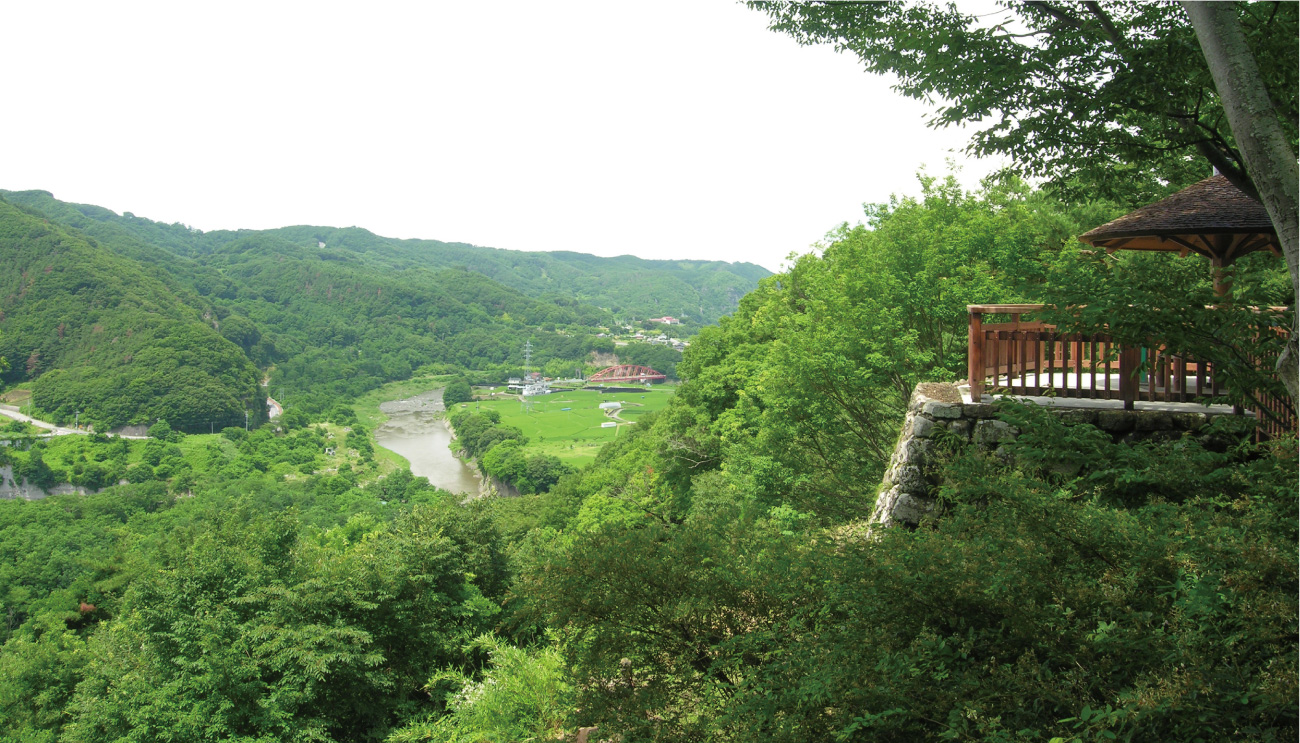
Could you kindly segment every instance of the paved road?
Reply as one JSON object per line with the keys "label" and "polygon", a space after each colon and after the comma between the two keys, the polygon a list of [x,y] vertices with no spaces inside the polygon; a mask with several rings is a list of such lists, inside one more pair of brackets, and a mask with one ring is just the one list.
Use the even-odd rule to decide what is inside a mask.
{"label": "paved road", "polygon": [[[17,407],[8,405],[0,405],[0,414],[9,418],[25,422],[48,431],[53,435],[70,435],[74,434],[87,435],[91,433],[90,431],[71,428],[61,427],[46,421],[35,419],[20,412]],[[147,436],[137,436],[125,435],[121,438],[134,439],[147,439]],[[108,433],[109,436],[116,436],[117,434]]]}
{"label": "paved road", "polygon": [[[0,415],[28,423],[51,432],[51,435],[70,435],[74,434],[87,435],[92,431],[61,427],[49,422],[36,419],[20,412],[19,407],[0,404]],[[284,411],[279,403],[268,397],[269,418],[273,419],[279,417]],[[139,440],[148,439],[148,436],[120,435],[121,438]],[[107,436],[119,436],[119,434],[108,433]]]}

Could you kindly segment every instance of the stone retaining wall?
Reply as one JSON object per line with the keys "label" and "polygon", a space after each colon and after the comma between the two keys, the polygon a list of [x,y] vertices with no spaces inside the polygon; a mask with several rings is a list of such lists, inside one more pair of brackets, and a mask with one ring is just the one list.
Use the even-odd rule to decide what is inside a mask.
{"label": "stone retaining wall", "polygon": [[147,436],[149,425],[127,425],[109,431],[109,435],[116,436],[120,436],[143,437]]}
{"label": "stone retaining wall", "polygon": [[[930,493],[941,484],[930,462],[935,437],[943,432],[961,442],[994,451],[1020,434],[1016,428],[996,418],[1001,403],[965,403],[955,384],[919,384],[913,392],[900,436],[882,484],[870,522],[871,528],[901,524],[914,527],[935,505]],[[1071,421],[1093,425],[1109,433],[1116,442],[1131,443],[1154,439],[1177,439],[1187,433],[1203,429],[1218,413],[1189,411],[1185,412],[1049,407],[1051,411]]]}

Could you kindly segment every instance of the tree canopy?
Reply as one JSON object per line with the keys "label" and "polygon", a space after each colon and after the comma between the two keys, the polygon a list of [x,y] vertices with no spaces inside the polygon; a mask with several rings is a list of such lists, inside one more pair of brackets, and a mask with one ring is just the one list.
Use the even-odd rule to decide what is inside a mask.
{"label": "tree canopy", "polygon": [[169,286],[133,260],[112,253],[85,236],[0,200],[0,239],[9,268],[0,278],[0,355],[20,361],[0,374],[2,382],[31,381],[34,402],[53,420],[71,422],[76,418],[106,428],[132,423],[153,423],[162,417],[178,427],[208,427],[209,420],[224,426],[243,421],[244,410],[252,410],[255,421],[264,406],[256,368],[242,352],[205,321],[199,309],[187,305]]}
{"label": "tree canopy", "polygon": [[[72,420],[78,410],[99,427],[166,419],[175,427],[192,430],[242,423],[246,408],[256,421],[264,408],[258,366],[283,404],[316,415],[330,410],[339,402],[390,381],[406,379],[422,368],[436,372],[485,370],[503,379],[509,368],[521,366],[524,341],[531,338],[536,360],[579,368],[592,350],[612,350],[612,342],[596,336],[615,321],[612,312],[571,298],[535,298],[498,283],[481,272],[455,266],[359,230],[341,232],[340,246],[322,249],[317,238],[297,229],[202,234],[99,208],[56,201],[47,192],[9,192],[0,201],[0,236],[11,248],[16,270],[0,278],[0,355],[22,360],[0,376],[7,382],[32,382],[35,406],[54,421]],[[643,274],[676,275],[666,269],[595,262],[611,293],[624,286],[644,287]],[[696,278],[723,270],[720,266],[696,265],[681,269]],[[739,296],[748,280],[723,271]],[[466,255],[493,252],[465,245]]]}
{"label": "tree canopy", "polygon": [[[1005,154],[1021,174],[1044,179],[1065,194],[1113,197],[1130,204],[1142,203],[1208,175],[1212,164],[1250,194],[1256,193],[1194,32],[1181,7],[1171,3],[1045,1],[1006,4],[1001,11],[981,17],[956,5],[934,2],[884,3],[811,3],[753,0],[747,4],[770,15],[773,30],[787,33],[803,44],[826,43],[860,58],[870,72],[893,75],[900,94],[936,103],[932,126],[963,123],[976,128],[969,149],[975,155]],[[1298,7],[1293,3],[1237,3],[1242,26],[1293,152],[1297,138],[1298,61],[1297,50]]]}
{"label": "tree canopy", "polygon": [[[1277,743],[1300,735],[1296,641],[1300,530],[1295,438],[1258,444],[1249,417],[1221,415],[1196,431],[1115,432],[1075,410],[1005,401],[973,410],[992,419],[900,437],[910,395],[919,382],[949,382],[965,374],[968,303],[1054,303],[1058,330],[1103,325],[1120,342],[1145,342],[1158,331],[1168,351],[1211,360],[1236,356],[1227,401],[1240,403],[1279,344],[1263,307],[1294,295],[1280,266],[1256,252],[1236,263],[1230,307],[1217,307],[1203,264],[1166,255],[1084,251],[1073,236],[1128,210],[1123,202],[1200,173],[1192,151],[1233,160],[1212,93],[1179,77],[1162,104],[1132,59],[1197,78],[1204,70],[1180,58],[1188,28],[1164,5],[1032,2],[1009,10],[1025,27],[991,24],[949,7],[757,3],[800,34],[867,50],[917,95],[947,95],[930,85],[947,63],[957,86],[938,116],[987,115],[981,146],[1005,148],[1051,184],[1039,190],[1011,174],[965,192],[953,178],[921,177],[920,195],[874,205],[742,298],[733,314],[702,330],[683,355],[652,344],[618,346],[589,332],[615,313],[583,303],[531,297],[468,269],[421,264],[417,246],[380,241],[359,230],[204,234],[31,194],[0,204],[0,239],[17,270],[0,274],[0,350],[40,404],[65,413],[93,392],[104,405],[150,404],[150,439],[42,435],[23,423],[6,425],[0,460],[7,481],[90,490],[36,500],[0,499],[0,738],[27,741],[385,741],[395,743],[571,740],[579,728],[598,724],[597,739],[722,742],[1236,740]],[[455,402],[515,363],[527,337],[545,369],[567,367],[595,351],[675,369],[684,381],[663,408],[641,416],[581,471],[527,449],[528,435],[495,409]],[[377,453],[357,393],[420,367],[439,366],[458,447],[519,496],[462,501]],[[260,387],[253,362],[275,365],[270,382],[304,401],[274,424],[185,433],[201,404]],[[887,465],[902,443],[928,451],[923,478],[934,507],[910,529],[870,522]],[[1256,41],[1294,27],[1294,8],[1241,5]],[[1066,124],[1050,135],[1047,115],[1013,99],[1027,74]],[[1114,115],[1135,95],[1128,119],[1082,122],[1092,154],[1072,151],[1071,117]],[[1196,98],[1188,130],[1159,118]],[[534,262],[501,269],[533,283]],[[986,426],[1016,435],[990,442]]]}
{"label": "tree canopy", "polygon": [[[45,486],[65,482],[105,492],[0,503],[0,735],[29,741],[174,740],[455,741],[561,739],[594,723],[606,739],[691,741],[1104,740],[1295,740],[1296,476],[1293,446],[1255,447],[1224,421],[1204,435],[1161,431],[1143,443],[1031,407],[1005,405],[993,412],[1021,435],[995,449],[951,435],[933,437],[936,509],[915,528],[863,534],[913,385],[962,375],[966,303],[1121,297],[1152,308],[1213,291],[1194,263],[1157,255],[1082,255],[1072,234],[1121,210],[1115,203],[1064,203],[1011,178],[967,194],[952,179],[922,178],[922,195],[869,206],[864,224],[836,228],[824,244],[746,296],[736,314],[699,334],[680,362],[683,384],[663,409],[644,416],[577,473],[552,456],[532,456],[496,410],[453,409],[458,443],[488,475],[514,484],[520,497],[462,501],[401,469],[380,475],[368,429],[345,403],[328,408],[331,421],[183,435],[158,422],[148,442],[74,435],[42,440],[20,426],[0,455],[15,477]],[[1268,302],[1285,278],[1245,257],[1233,288],[1244,304]],[[1136,315],[1130,330],[1138,334],[1153,315]]]}

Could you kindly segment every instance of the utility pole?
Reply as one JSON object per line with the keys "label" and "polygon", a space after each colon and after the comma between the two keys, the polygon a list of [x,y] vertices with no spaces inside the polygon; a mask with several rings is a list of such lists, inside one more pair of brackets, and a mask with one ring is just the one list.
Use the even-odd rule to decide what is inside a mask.
{"label": "utility pole", "polygon": [[249,429],[249,414],[247,408],[245,411],[245,421],[246,433]]}
{"label": "utility pole", "polygon": [[79,410],[75,410],[74,427],[79,430]]}

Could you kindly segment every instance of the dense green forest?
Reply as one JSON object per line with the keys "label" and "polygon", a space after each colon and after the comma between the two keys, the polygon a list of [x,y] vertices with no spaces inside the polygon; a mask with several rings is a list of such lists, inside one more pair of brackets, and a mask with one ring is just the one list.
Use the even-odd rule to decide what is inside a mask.
{"label": "dense green forest", "polygon": [[[950,182],[930,182],[923,198],[880,206],[866,225],[840,230],[820,256],[808,256],[746,298],[739,312],[699,337],[684,359],[688,382],[654,423],[604,451],[596,466],[565,480],[526,509],[534,558],[517,579],[523,618],[559,631],[571,704],[596,722],[643,740],[1092,740],[1287,739],[1295,733],[1296,470],[1294,440],[1271,452],[1242,447],[1215,451],[1196,439],[1131,446],[1028,408],[1002,414],[1030,436],[999,453],[954,446],[938,496],[942,513],[916,531],[892,530],[866,539],[864,529],[910,390],[919,380],[955,378],[965,371],[965,303],[1038,300],[1125,277],[1124,300],[1155,299],[1166,284],[1206,290],[1206,265],[1090,256],[1068,246],[1067,236],[1115,208],[1101,203],[1071,209],[1015,186],[965,196]],[[1243,296],[1274,299],[1288,291],[1275,262]]]}
{"label": "dense green forest", "polygon": [[[466,267],[433,268],[438,262],[399,260],[364,239],[352,248],[323,248],[292,241],[294,230],[206,235],[96,208],[57,202],[44,192],[7,192],[4,205],[18,265],[0,311],[16,318],[0,329],[0,351],[14,360],[4,380],[31,384],[35,409],[58,423],[79,419],[102,428],[161,420],[191,430],[231,424],[248,409],[257,420],[264,408],[254,366],[265,370],[270,392],[301,411],[317,414],[385,382],[409,378],[417,370],[476,372],[484,381],[500,381],[522,368],[524,341],[531,341],[536,366],[567,375],[579,375],[593,353],[614,353],[613,341],[597,336],[614,324],[614,314],[570,297],[531,297]],[[197,349],[206,342],[209,351],[242,368],[238,389],[223,389],[193,375],[190,365],[219,377]],[[657,346],[629,348],[635,364],[651,359],[671,373],[679,353]],[[615,264],[600,264],[625,285],[647,285],[640,269],[624,271]],[[187,318],[190,330],[153,322],[154,317]],[[117,368],[139,356],[150,363]],[[148,371],[149,379],[136,380],[131,369]]]}
{"label": "dense green forest", "polygon": [[[904,93],[945,100],[939,120],[978,122],[977,150],[1012,155],[1017,166],[968,192],[951,177],[920,176],[918,195],[867,206],[862,223],[841,225],[778,276],[742,275],[756,285],[677,359],[659,345],[618,346],[596,332],[646,300],[602,301],[601,268],[573,278],[560,267],[582,260],[462,252],[447,266],[429,258],[442,244],[384,240],[359,230],[203,233],[22,192],[0,200],[0,238],[20,269],[1,275],[0,353],[9,361],[4,384],[30,389],[36,413],[151,422],[147,441],[93,434],[46,437],[21,422],[0,430],[0,471],[45,488],[63,482],[96,492],[0,502],[0,738],[21,741],[383,741],[401,743],[573,740],[595,725],[594,741],[956,741],[1071,743],[1110,741],[1294,741],[1300,734],[1300,449],[1294,436],[1258,442],[1249,416],[1218,416],[1207,430],[1130,440],[1050,409],[1004,399],[992,413],[1020,435],[1003,443],[934,436],[933,510],[913,527],[882,528],[870,520],[914,387],[966,375],[969,303],[1047,303],[1044,318],[1064,329],[1105,327],[1120,342],[1162,344],[1169,352],[1214,359],[1229,382],[1218,402],[1245,404],[1256,389],[1287,399],[1274,369],[1294,320],[1295,282],[1283,262],[1263,250],[1236,261],[1226,294],[1215,293],[1208,262],[1194,255],[1091,251],[1078,234],[1209,175],[1211,162],[1247,174],[1189,24],[1174,4],[1017,4],[1024,34],[986,28],[954,6],[754,2],[781,32],[858,55],[871,70],[894,72]],[[453,411],[460,447],[521,487],[520,497],[461,500],[383,459],[353,406],[359,394],[418,372],[445,372],[452,400],[468,401],[471,383],[516,371],[523,341],[532,340],[537,364],[563,366],[620,351],[630,362],[676,364],[677,392],[577,471],[526,451],[524,432],[471,405]],[[1236,4],[1294,153],[1299,11],[1294,4]],[[204,433],[185,405],[257,400],[259,370],[289,408],[277,422]],[[169,383],[144,414],[118,412],[122,393]]]}
{"label": "dense green forest", "polygon": [[[884,203],[745,297],[736,314],[700,334],[681,362],[685,382],[664,411],[647,417],[578,473],[532,461],[519,449],[520,433],[467,410],[458,424],[465,445],[523,481],[532,495],[464,504],[402,470],[381,478],[354,418],[341,417],[358,458],[326,468],[327,430],[297,415],[292,426],[189,436],[159,428],[153,441],[68,437],[7,454],[15,471],[48,481],[129,482],[96,494],[0,503],[4,640],[0,658],[0,725],[19,740],[329,740],[478,741],[554,737],[592,724],[630,740],[1293,739],[1296,720],[1297,485],[1294,441],[1261,449],[1233,432],[1131,445],[1029,408],[1002,409],[1023,435],[998,453],[957,445],[948,452],[938,514],[916,530],[893,529],[867,537],[865,524],[912,385],[963,373],[966,303],[1060,298],[1103,286],[1156,303],[1169,286],[1209,291],[1205,263],[1168,256],[1091,255],[1072,247],[1072,234],[1123,209],[1105,201],[1072,206],[1010,180],[967,194],[950,179],[925,179],[921,197]],[[1244,302],[1274,302],[1285,288],[1265,256],[1243,265],[1233,290]]]}
{"label": "dense green forest", "polygon": [[[399,240],[381,237],[363,229],[301,226],[259,231],[244,230],[200,232],[179,224],[167,225],[129,214],[119,215],[101,207],[61,202],[45,191],[0,192],[13,203],[29,206],[103,241],[121,245],[127,254],[142,260],[186,258],[186,272],[209,264],[208,257],[231,250],[230,246],[268,241],[297,246],[303,254],[375,268],[388,272],[421,269],[432,271],[457,269],[487,276],[497,283],[546,302],[575,308],[578,303],[606,308],[624,322],[665,315],[684,316],[707,324],[734,310],[740,298],[771,272],[753,264],[690,260],[648,260],[629,255],[607,258],[572,252],[523,252],[428,240]],[[568,321],[561,312],[552,322],[560,324]],[[200,293],[207,294],[219,290],[211,286]],[[217,280],[210,271],[207,281]]]}
{"label": "dense green forest", "polygon": [[163,282],[137,269],[138,265],[103,248],[93,240],[0,201],[0,237],[8,263],[0,281],[0,355],[13,360],[4,381],[31,380],[34,404],[58,421],[72,421],[79,410],[87,422],[96,421],[111,426],[167,419],[180,426],[232,425],[251,409],[256,420],[266,410],[256,368],[237,346],[208,324],[197,309],[182,302]]}

